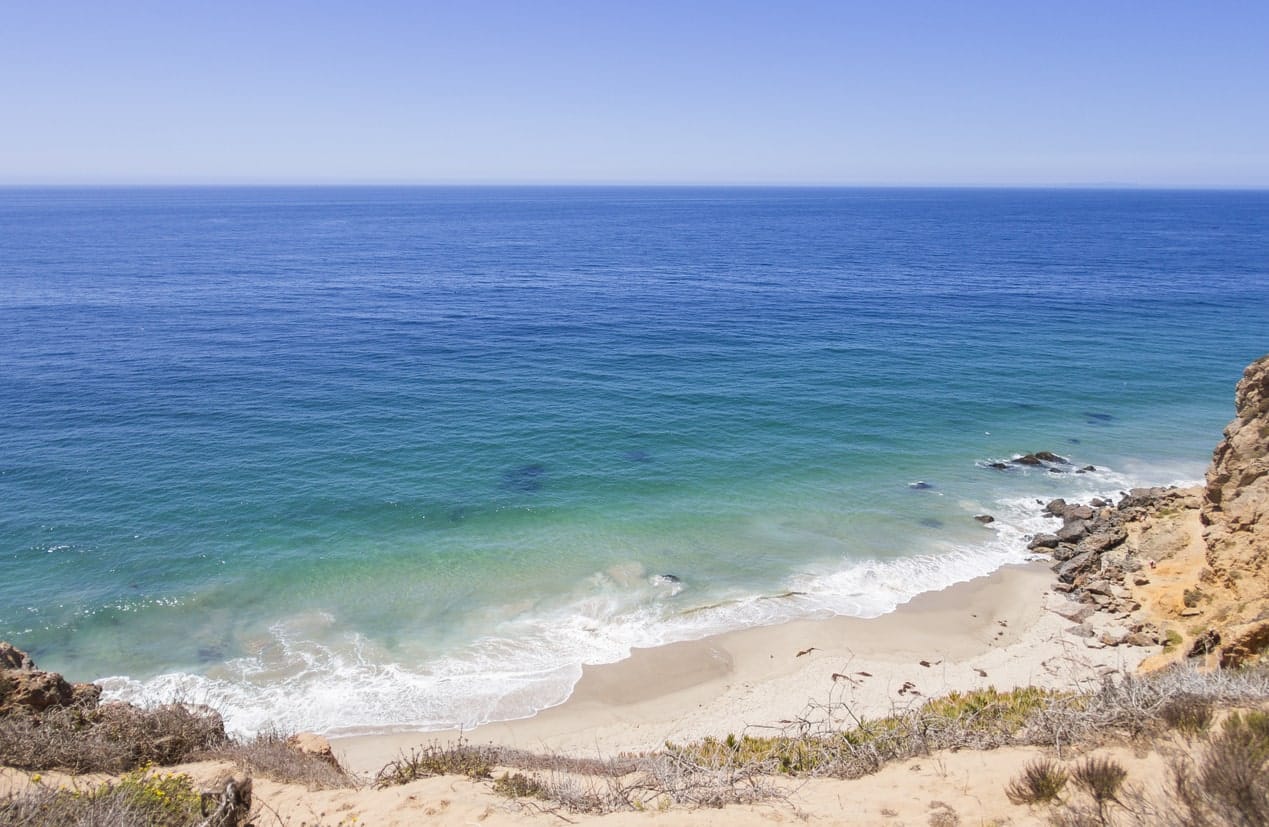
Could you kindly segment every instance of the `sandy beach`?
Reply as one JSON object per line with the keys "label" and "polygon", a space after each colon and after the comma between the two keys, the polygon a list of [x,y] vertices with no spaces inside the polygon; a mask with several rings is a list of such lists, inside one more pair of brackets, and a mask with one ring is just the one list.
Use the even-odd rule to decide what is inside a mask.
{"label": "sandy beach", "polygon": [[[568,702],[527,719],[486,725],[468,732],[403,733],[335,739],[331,745],[342,766],[366,779],[410,748],[459,738],[557,755],[602,758],[731,733],[772,734],[805,720],[839,725],[912,707],[951,691],[993,686],[1002,690],[1020,686],[1091,688],[1108,672],[1133,670],[1154,648],[1103,647],[1071,632],[1073,601],[1052,590],[1053,572],[1039,562],[1004,567],[991,575],[919,596],[890,614],[871,619],[840,617],[792,622],[634,652],[623,662],[587,668]],[[254,790],[271,824],[296,825],[507,825],[571,823],[744,825],[789,822],[823,824],[1048,823],[1043,812],[1009,803],[1003,784],[1022,765],[1045,751],[1032,747],[1009,747],[986,751],[943,752],[892,763],[877,773],[856,780],[778,779],[779,794],[765,802],[724,808],[583,815],[497,795],[489,783],[456,776],[429,777],[399,786],[317,790],[257,777]],[[1162,757],[1117,747],[1112,754],[1139,777],[1161,777]],[[203,785],[233,767],[222,762],[203,762],[173,767]],[[30,786],[31,774],[5,769],[0,772],[0,786],[17,792]],[[96,779],[47,773],[41,783],[83,785]]]}
{"label": "sandy beach", "polygon": [[1042,562],[1003,567],[992,575],[921,595],[887,615],[870,619],[841,617],[790,622],[634,652],[625,661],[587,668],[568,701],[525,720],[488,724],[467,732],[400,733],[335,739],[332,746],[346,768],[369,774],[412,747],[462,736],[473,742],[596,758],[654,749],[668,740],[683,742],[714,734],[776,732],[805,716],[822,718],[829,703],[837,716],[877,717],[951,691],[990,686],[1003,689],[1027,685],[1049,687],[1091,684],[1110,671],[1132,671],[1151,650],[1131,647],[1098,648],[1094,641],[1065,632],[1073,623],[1058,612],[1072,608],[1071,600],[1051,590],[1053,575]]}

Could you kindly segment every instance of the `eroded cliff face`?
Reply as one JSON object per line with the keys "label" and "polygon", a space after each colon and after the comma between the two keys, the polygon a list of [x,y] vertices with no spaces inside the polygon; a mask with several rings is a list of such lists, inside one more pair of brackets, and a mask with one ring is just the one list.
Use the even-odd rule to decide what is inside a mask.
{"label": "eroded cliff face", "polygon": [[1068,593],[1082,608],[1070,610],[1075,629],[1091,645],[1164,645],[1163,651],[1143,664],[1147,670],[1187,658],[1202,659],[1208,666],[1231,666],[1269,657],[1269,357],[1265,355],[1247,368],[1235,391],[1236,414],[1214,452],[1204,486],[1187,489],[1134,489],[1113,506],[1099,501],[1076,506],[1057,499],[1045,509],[1064,524],[1055,534],[1036,535],[1029,547],[1052,554],[1059,580],[1054,589]]}
{"label": "eroded cliff face", "polygon": [[1210,567],[1215,577],[1234,593],[1263,593],[1267,585],[1264,568],[1269,547],[1264,530],[1269,517],[1269,355],[1249,365],[1237,387],[1235,397],[1236,417],[1225,429],[1224,438],[1214,451],[1212,464],[1207,473],[1201,514]]}
{"label": "eroded cliff face", "polygon": [[1249,365],[1235,391],[1236,418],[1227,426],[1208,470],[1200,512],[1206,549],[1206,568],[1197,587],[1203,595],[1201,606],[1221,637],[1225,661],[1241,661],[1259,655],[1269,644],[1269,354]]}

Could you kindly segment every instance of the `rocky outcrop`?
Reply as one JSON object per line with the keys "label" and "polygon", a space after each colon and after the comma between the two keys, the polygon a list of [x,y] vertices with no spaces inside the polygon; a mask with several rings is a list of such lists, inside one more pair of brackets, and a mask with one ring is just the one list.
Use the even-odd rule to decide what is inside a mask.
{"label": "rocky outcrop", "polygon": [[40,713],[51,707],[80,706],[87,708],[96,708],[102,689],[91,683],[70,684],[60,674],[37,669],[29,655],[6,642],[0,642],[0,715]]}
{"label": "rocky outcrop", "polygon": [[309,732],[299,732],[289,737],[286,741],[287,747],[300,753],[317,759],[333,767],[342,771],[330,743],[325,737]]}
{"label": "rocky outcrop", "polygon": [[1235,391],[1236,418],[1225,428],[1224,438],[1216,448],[1206,478],[1201,515],[1210,566],[1214,576],[1238,594],[1251,585],[1253,592],[1263,594],[1265,584],[1265,565],[1269,550],[1269,537],[1262,528],[1269,516],[1269,355],[1248,366]]}
{"label": "rocky outcrop", "polygon": [[1029,544],[1032,550],[1049,552],[1055,560],[1053,568],[1059,579],[1054,589],[1068,593],[1076,603],[1063,614],[1077,624],[1071,631],[1092,646],[1154,646],[1165,641],[1165,634],[1154,616],[1144,608],[1134,589],[1138,583],[1147,583],[1158,556],[1167,552],[1156,544],[1145,528],[1166,513],[1177,513],[1198,507],[1198,489],[1157,488],[1128,491],[1116,506],[1099,499],[1083,505],[1054,499],[1045,506],[1045,513],[1063,522],[1055,532],[1036,535]]}
{"label": "rocky outcrop", "polygon": [[1235,419],[1225,428],[1224,437],[1216,448],[1206,478],[1201,512],[1206,548],[1207,569],[1200,590],[1228,598],[1227,616],[1221,632],[1223,661],[1242,661],[1258,656],[1269,643],[1269,354],[1248,366],[1235,391]]}
{"label": "rocky outcrop", "polygon": [[1079,612],[1075,632],[1093,639],[1091,623],[1106,613],[1120,624],[1094,638],[1105,645],[1167,643],[1165,654],[1153,666],[1185,656],[1230,666],[1262,658],[1269,649],[1269,354],[1247,368],[1235,394],[1236,415],[1214,453],[1205,486],[1191,489],[1143,488],[1130,490],[1113,506],[1098,499],[1084,505],[1055,500],[1045,505],[1045,512],[1063,523],[1051,533],[1036,534],[1028,547],[1052,554],[1059,583],[1054,587],[1093,609],[1095,613]]}

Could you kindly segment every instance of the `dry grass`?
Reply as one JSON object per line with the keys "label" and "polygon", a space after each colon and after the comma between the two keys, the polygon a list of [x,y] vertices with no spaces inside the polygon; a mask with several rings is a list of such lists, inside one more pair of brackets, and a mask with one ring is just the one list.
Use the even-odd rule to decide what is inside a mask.
{"label": "dry grass", "polygon": [[1214,703],[1210,698],[1184,693],[1168,700],[1160,707],[1159,714],[1165,724],[1172,729],[1191,735],[1196,735],[1207,730],[1212,722],[1214,711]]}
{"label": "dry grass", "polygon": [[1042,804],[1057,801],[1069,778],[1069,773],[1052,759],[1037,759],[1028,764],[1020,775],[1006,786],[1006,795],[1013,804]]}
{"label": "dry grass", "polygon": [[500,751],[493,747],[477,747],[460,738],[457,742],[446,744],[432,743],[391,761],[378,772],[373,783],[376,788],[380,788],[409,783],[417,779],[443,775],[461,775],[477,780],[490,779]]}
{"label": "dry grass", "polygon": [[357,787],[357,781],[340,767],[318,756],[300,751],[288,744],[288,735],[275,730],[267,730],[247,739],[230,741],[198,756],[204,758],[232,761],[242,769],[279,782],[301,785],[311,790]]}
{"label": "dry grass", "polygon": [[[659,752],[596,762],[467,743],[433,744],[388,764],[375,780],[381,787],[432,775],[457,774],[493,783],[499,791],[534,809],[589,813],[686,807],[713,807],[783,798],[788,787],[780,783],[781,776],[857,778],[874,772],[888,763],[945,749],[988,749],[1005,745],[1040,745],[1062,750],[1077,744],[1082,750],[1105,741],[1152,737],[1170,729],[1193,735],[1208,726],[1215,707],[1269,700],[1269,669],[1205,673],[1182,669],[1146,676],[1109,680],[1089,694],[1058,692],[1027,687],[1004,692],[990,688],[945,696],[877,720],[857,720],[842,703],[814,705],[796,723],[775,734],[740,733],[681,745],[668,744]],[[1026,768],[1008,790],[1011,799],[1032,803],[1057,801],[1069,775],[1083,797],[1063,805],[1053,818],[1067,824],[1109,824],[1112,812],[1128,812],[1125,780],[1119,765],[1095,759],[1068,769],[1044,759]],[[1139,812],[1156,812],[1142,803]],[[496,769],[506,770],[493,781]]]}
{"label": "dry grass", "polygon": [[1178,827],[1207,827],[1211,825],[1235,825],[1239,827],[1262,827],[1269,824],[1269,713],[1261,711],[1230,716],[1219,734],[1213,738],[1196,760],[1178,761],[1173,765],[1172,811],[1169,823]]}
{"label": "dry grass", "polygon": [[173,704],[147,709],[121,704],[104,704],[92,710],[70,707],[48,709],[38,718],[18,715],[0,718],[0,764],[26,770],[61,769],[76,773],[96,772],[121,773],[146,764],[172,765],[228,743],[221,717],[210,709]]}
{"label": "dry grass", "polygon": [[[1034,719],[1048,709],[1081,703],[1079,697],[1069,694],[1027,687],[1004,692],[991,688],[947,695],[881,719],[868,720],[856,718],[842,704],[815,705],[796,723],[776,735],[730,735],[721,740],[710,738],[685,746],[666,745],[668,750],[702,761],[755,770],[767,774],[853,778],[871,774],[890,762],[945,749],[986,749],[1027,740],[1021,736]],[[845,719],[854,720],[854,725],[843,730],[833,722]]]}
{"label": "dry grass", "polygon": [[[1060,801],[1068,774],[1075,792],[1069,801],[1051,804],[1054,824],[1161,824],[1188,827],[1269,825],[1269,713],[1234,714],[1217,734],[1209,734],[1217,708],[1263,704],[1269,697],[1269,668],[1205,673],[1181,669],[1152,675],[1111,680],[1084,695],[1028,688],[954,693],[876,720],[858,720],[844,703],[813,705],[797,722],[774,734],[749,732],[600,761],[532,753],[459,742],[425,746],[386,765],[373,781],[380,788],[434,775],[463,775],[485,783],[528,808],[550,812],[596,813],[651,809],[712,807],[782,799],[790,788],[781,778],[810,776],[855,778],[875,772],[887,763],[944,749],[986,749],[1006,745],[1043,745],[1061,751],[1077,744],[1082,749],[1113,739],[1150,739],[1169,731],[1205,740],[1201,756],[1176,764],[1167,801],[1151,801],[1130,790],[1119,765],[1093,758],[1068,768],[1046,758],[1031,764],[1006,788],[1011,801],[1035,804]],[[97,710],[50,710],[39,722],[24,718],[0,719],[0,762],[19,768],[119,772],[145,764],[208,758],[231,760],[253,773],[314,788],[353,786],[354,780],[322,759],[293,750],[282,733],[268,732],[247,741],[229,741],[215,712],[176,705],[149,710],[107,704]],[[167,823],[133,818],[123,797],[102,795],[88,803],[102,809],[82,818],[69,808],[89,805],[46,789],[0,800],[0,823],[25,825]]]}

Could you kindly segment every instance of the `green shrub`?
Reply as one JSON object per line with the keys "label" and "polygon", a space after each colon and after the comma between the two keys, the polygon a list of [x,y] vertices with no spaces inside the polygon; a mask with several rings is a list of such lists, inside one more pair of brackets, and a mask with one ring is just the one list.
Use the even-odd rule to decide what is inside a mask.
{"label": "green shrub", "polygon": [[1051,759],[1044,758],[1035,760],[1028,764],[1020,775],[1011,781],[1006,787],[1006,795],[1013,804],[1040,804],[1056,800],[1065,786],[1069,777],[1067,771]]}
{"label": "green shrub", "polygon": [[1093,756],[1086,759],[1077,766],[1072,775],[1075,784],[1099,803],[1115,801],[1128,772],[1122,765],[1112,759]]}
{"label": "green shrub", "polygon": [[1189,734],[1197,734],[1208,729],[1213,717],[1213,701],[1209,698],[1189,693],[1183,693],[1167,700],[1159,709],[1159,715],[1170,728]]}
{"label": "green shrub", "polygon": [[91,827],[122,825],[148,825],[152,827],[189,827],[202,821],[200,797],[186,774],[156,773],[148,766],[125,774],[119,779],[85,791],[43,787],[37,784],[23,793],[0,799],[0,823],[20,827]]}
{"label": "green shrub", "polygon": [[493,781],[493,789],[495,793],[510,798],[547,798],[546,787],[537,779],[517,772],[509,775],[505,773]]}

